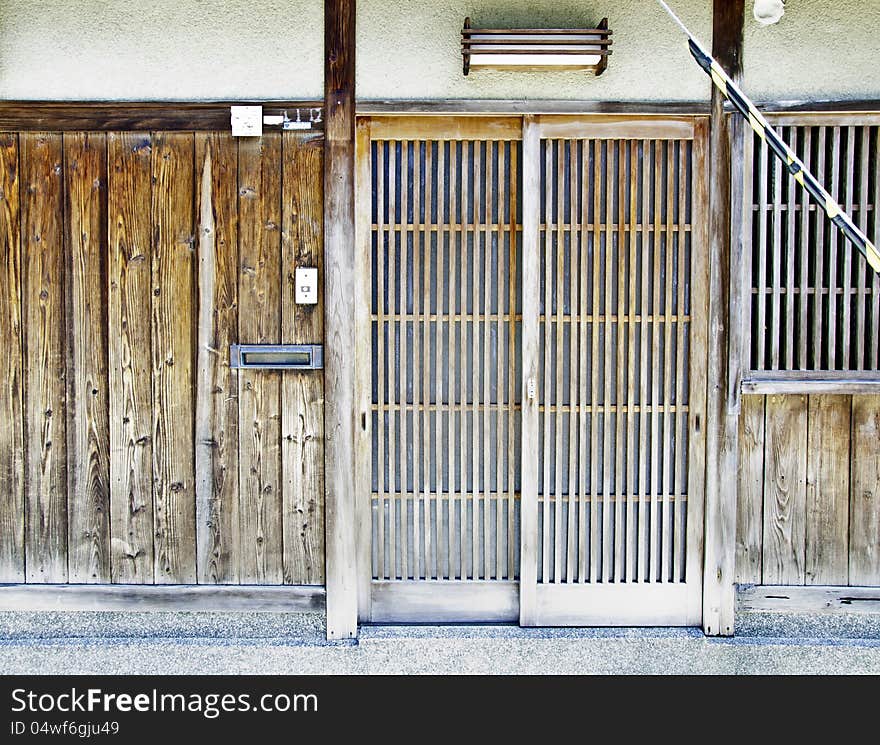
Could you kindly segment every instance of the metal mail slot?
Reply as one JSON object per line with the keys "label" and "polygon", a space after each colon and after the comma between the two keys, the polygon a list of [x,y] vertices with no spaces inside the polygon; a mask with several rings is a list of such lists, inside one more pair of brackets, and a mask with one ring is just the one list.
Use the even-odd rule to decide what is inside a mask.
{"label": "metal mail slot", "polygon": [[231,367],[237,369],[249,369],[314,370],[323,368],[323,346],[316,344],[294,345],[281,345],[235,344],[230,346]]}

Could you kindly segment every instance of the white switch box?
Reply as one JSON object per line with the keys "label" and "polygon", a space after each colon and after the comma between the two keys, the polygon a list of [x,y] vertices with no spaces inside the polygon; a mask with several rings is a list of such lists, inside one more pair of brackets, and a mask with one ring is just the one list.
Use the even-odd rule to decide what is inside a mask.
{"label": "white switch box", "polygon": [[295,304],[316,304],[318,301],[318,268],[297,267],[295,271]]}
{"label": "white switch box", "polygon": [[232,135],[235,137],[257,137],[262,135],[262,127],[263,121],[262,110],[262,106],[231,106],[231,119]]}

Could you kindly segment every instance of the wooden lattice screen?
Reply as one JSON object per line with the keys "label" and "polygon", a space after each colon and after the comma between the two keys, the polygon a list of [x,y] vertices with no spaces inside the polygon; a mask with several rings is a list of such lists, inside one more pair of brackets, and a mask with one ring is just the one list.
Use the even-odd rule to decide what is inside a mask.
{"label": "wooden lattice screen", "polygon": [[373,189],[372,219],[373,469],[373,532],[372,573],[373,579],[514,579],[518,572],[518,427],[514,412],[519,391],[515,326],[518,228],[517,197],[519,142],[507,139],[382,139],[378,134],[371,146]]}
{"label": "wooden lattice screen", "polygon": [[[827,219],[822,209],[807,195],[750,129],[745,136],[744,221],[746,280],[744,309],[749,341],[745,366],[753,371],[880,371],[880,280],[864,259]],[[846,124],[842,118],[826,119],[812,117],[803,122],[784,118],[776,130],[868,236],[880,239],[880,157],[877,125]]]}

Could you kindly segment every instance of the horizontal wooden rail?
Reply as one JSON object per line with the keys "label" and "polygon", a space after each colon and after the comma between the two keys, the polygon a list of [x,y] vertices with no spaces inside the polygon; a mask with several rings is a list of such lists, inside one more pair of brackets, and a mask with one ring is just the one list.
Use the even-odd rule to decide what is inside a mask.
{"label": "horizontal wooden rail", "polygon": [[761,585],[739,585],[737,593],[738,609],[744,611],[771,613],[854,614],[880,614],[880,587]]}
{"label": "horizontal wooden rail", "polygon": [[755,394],[874,394],[880,393],[880,372],[834,371],[792,371],[762,372],[742,378],[742,393]]}
{"label": "horizontal wooden rail", "polygon": [[123,611],[150,612],[173,611],[229,612],[320,612],[324,610],[325,591],[323,586],[260,586],[154,585],[51,585],[0,585],[0,611]]}

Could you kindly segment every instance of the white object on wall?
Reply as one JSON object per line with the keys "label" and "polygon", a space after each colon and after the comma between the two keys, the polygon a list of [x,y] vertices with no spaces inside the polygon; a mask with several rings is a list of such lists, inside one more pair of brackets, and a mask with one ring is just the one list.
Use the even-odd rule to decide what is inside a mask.
{"label": "white object on wall", "polygon": [[781,19],[784,14],[784,0],[755,0],[753,12],[754,17],[761,25],[771,25],[776,23]]}
{"label": "white object on wall", "polygon": [[318,268],[297,267],[295,271],[295,303],[300,305],[305,304],[316,304],[318,301]]}
{"label": "white object on wall", "polygon": [[258,137],[262,135],[262,127],[263,121],[262,110],[262,106],[230,106],[231,114],[231,119],[232,135],[235,137]]}

